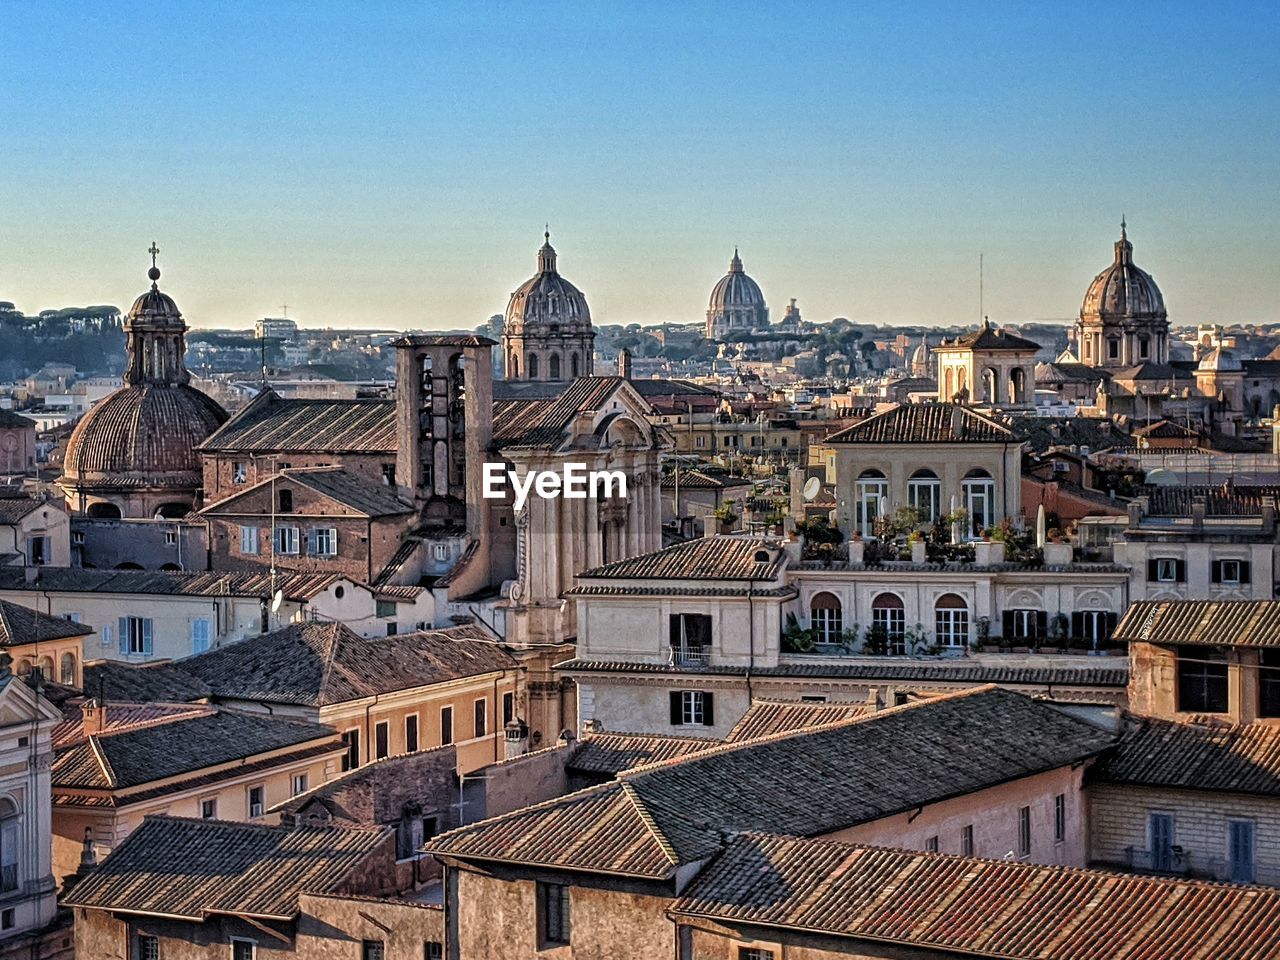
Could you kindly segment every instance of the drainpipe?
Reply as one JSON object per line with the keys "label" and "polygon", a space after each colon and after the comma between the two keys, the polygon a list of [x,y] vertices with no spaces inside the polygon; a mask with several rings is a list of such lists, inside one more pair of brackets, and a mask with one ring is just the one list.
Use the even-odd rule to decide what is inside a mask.
{"label": "drainpipe", "polygon": [[748,626],[749,638],[749,663],[746,678],[749,706],[753,699],[752,684],[752,675],[754,668],[754,609],[753,600],[754,578],[750,578],[748,585],[748,608],[749,622]]}

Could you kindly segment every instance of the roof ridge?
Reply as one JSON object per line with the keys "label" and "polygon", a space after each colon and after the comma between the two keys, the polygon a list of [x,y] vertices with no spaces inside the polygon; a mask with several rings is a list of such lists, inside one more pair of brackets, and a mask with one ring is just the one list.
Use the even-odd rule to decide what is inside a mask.
{"label": "roof ridge", "polygon": [[118,779],[108,759],[99,742],[98,735],[91,735],[86,740],[88,747],[98,764],[110,788],[116,788],[118,784]]}
{"label": "roof ridge", "polygon": [[674,845],[664,833],[654,817],[632,785],[621,780],[617,780],[621,787],[623,794],[628,800],[659,846],[669,863],[673,866],[679,866],[681,862],[680,856]]}
{"label": "roof ridge", "polygon": [[586,787],[555,797],[458,826],[437,835],[429,843],[434,844],[490,824],[519,815],[524,815],[571,801],[575,802],[586,795],[605,793],[623,789],[621,783],[617,779]]}
{"label": "roof ridge", "polygon": [[[696,753],[667,758],[638,765],[617,774],[618,780],[635,779],[665,767],[718,756],[735,751],[800,737],[813,736],[868,722],[890,715],[895,715],[934,704],[997,691],[1003,691],[1019,697],[1024,695],[1011,691],[1006,691],[994,682],[892,706],[860,716],[851,717],[818,726],[780,731],[755,738],[727,742]],[[1029,697],[1024,697],[1030,702],[1038,702]]]}

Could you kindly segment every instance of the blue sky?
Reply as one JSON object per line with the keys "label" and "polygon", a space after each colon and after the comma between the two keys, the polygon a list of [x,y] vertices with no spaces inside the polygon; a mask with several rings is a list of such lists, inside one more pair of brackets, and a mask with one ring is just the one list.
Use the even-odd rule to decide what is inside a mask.
{"label": "blue sky", "polygon": [[244,326],[284,304],[306,326],[469,327],[504,307],[509,292],[531,273],[544,222],[549,221],[563,273],[586,292],[597,323],[697,320],[736,243],[777,317],[792,296],[808,318],[939,325],[977,320],[977,256],[986,254],[986,312],[1001,323],[1073,316],[1090,278],[1109,261],[1121,214],[1127,215],[1137,261],[1161,283],[1174,322],[1280,322],[1280,12],[1276,4],[1008,3],[285,3],[0,3],[0,298],[29,311],[75,303],[126,303],[144,287],[149,242],[160,242],[163,282],[195,326]]}

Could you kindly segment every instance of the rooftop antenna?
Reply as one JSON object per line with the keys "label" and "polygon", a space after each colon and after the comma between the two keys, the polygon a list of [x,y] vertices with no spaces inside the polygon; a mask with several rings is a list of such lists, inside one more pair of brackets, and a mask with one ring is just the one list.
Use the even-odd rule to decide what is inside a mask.
{"label": "rooftop antenna", "polygon": [[288,305],[286,304],[282,304],[281,309],[283,313],[283,318],[287,319],[287,315]]}
{"label": "rooftop antenna", "polygon": [[979,313],[981,319],[985,317],[984,300],[984,254],[980,253],[979,273],[980,287],[980,308]]}

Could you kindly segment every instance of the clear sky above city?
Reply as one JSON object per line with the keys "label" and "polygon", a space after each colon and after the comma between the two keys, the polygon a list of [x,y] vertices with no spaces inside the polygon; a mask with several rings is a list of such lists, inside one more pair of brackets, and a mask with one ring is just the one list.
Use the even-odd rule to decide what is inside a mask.
{"label": "clear sky above city", "polygon": [[1161,283],[1173,323],[1280,321],[1280,10],[1275,3],[551,3],[265,2],[186,4],[0,2],[0,297],[29,312],[72,304],[127,303],[145,287],[146,247],[158,240],[164,286],[196,326],[245,326],[285,304],[304,326],[471,327],[504,308],[510,291],[532,273],[544,223],[549,222],[562,273],[585,291],[597,324],[699,320],[736,244],[778,318],[792,296],[808,319],[953,325],[978,320],[978,255],[986,254],[986,310],[998,323],[1073,317],[1091,277],[1109,262],[1123,212],[1138,262]]}

